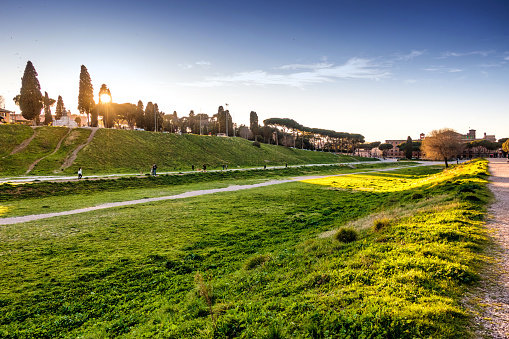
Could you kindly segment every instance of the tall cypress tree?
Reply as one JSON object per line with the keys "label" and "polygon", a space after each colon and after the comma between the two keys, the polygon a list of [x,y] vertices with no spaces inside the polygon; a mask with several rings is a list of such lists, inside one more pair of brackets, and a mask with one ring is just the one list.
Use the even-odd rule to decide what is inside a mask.
{"label": "tall cypress tree", "polygon": [[144,109],[143,101],[139,100],[137,106],[135,116],[135,121],[137,128],[145,129]]}
{"label": "tall cypress tree", "polygon": [[103,123],[105,128],[109,128],[113,126],[113,115],[109,115],[109,107],[105,106],[108,102],[103,102],[102,95],[106,93],[109,97],[110,102],[111,104],[112,100],[110,89],[105,85],[107,84],[102,84],[100,89],[99,92],[99,106],[101,107],[100,112],[103,117]]}
{"label": "tall cypress tree", "polygon": [[259,134],[259,123],[257,113],[253,111],[251,111],[250,114],[250,129],[255,139],[256,141]]}
{"label": "tall cypress tree", "polygon": [[39,82],[37,78],[37,73],[31,61],[28,61],[22,79],[22,86],[20,90],[20,97],[19,104],[23,117],[28,120],[33,120],[35,121],[40,114],[43,107],[42,96]]}
{"label": "tall cypress tree", "polygon": [[407,159],[411,159],[412,158],[413,146],[413,142],[410,136],[408,136],[405,146],[405,155]]}
{"label": "tall cypress tree", "polygon": [[44,114],[45,116],[44,125],[49,125],[52,123],[53,119],[51,113],[50,104],[50,100],[47,92],[45,92],[44,103]]}
{"label": "tall cypress tree", "polygon": [[145,109],[145,115],[144,113],[145,118],[145,122],[146,130],[149,131],[154,131],[155,125],[154,116],[155,112],[153,103],[152,102],[148,102]]}
{"label": "tall cypress tree", "polygon": [[65,106],[64,106],[62,97],[59,95],[58,97],[57,104],[55,112],[55,120],[60,120],[62,116],[65,109]]}
{"label": "tall cypress tree", "polygon": [[90,126],[89,115],[95,106],[95,102],[93,96],[93,87],[91,83],[91,78],[86,67],[82,64],[81,68],[79,85],[78,108],[81,114],[86,113],[87,115],[87,126]]}

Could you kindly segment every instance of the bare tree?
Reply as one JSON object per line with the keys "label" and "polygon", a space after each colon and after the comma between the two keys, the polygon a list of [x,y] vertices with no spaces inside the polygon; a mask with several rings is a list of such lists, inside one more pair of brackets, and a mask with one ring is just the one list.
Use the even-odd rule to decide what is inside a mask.
{"label": "bare tree", "polygon": [[0,97],[0,108],[5,108],[5,99],[1,94]]}
{"label": "bare tree", "polygon": [[455,158],[462,152],[466,145],[466,144],[462,142],[462,136],[452,129],[444,128],[445,129],[434,130],[430,132],[428,136],[426,136],[421,145],[421,150],[426,158],[433,160],[444,160],[446,168],[448,167],[448,159]]}

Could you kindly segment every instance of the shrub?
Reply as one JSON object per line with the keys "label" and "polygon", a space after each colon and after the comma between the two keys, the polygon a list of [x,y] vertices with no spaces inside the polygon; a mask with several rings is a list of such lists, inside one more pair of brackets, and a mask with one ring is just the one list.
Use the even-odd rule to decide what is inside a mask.
{"label": "shrub", "polygon": [[424,197],[422,193],[415,192],[417,193],[413,193],[411,197],[412,200],[418,200],[423,198]]}
{"label": "shrub", "polygon": [[255,141],[251,144],[254,146],[260,148],[261,146],[260,142],[256,141]]}
{"label": "shrub", "polygon": [[268,255],[258,255],[248,259],[244,265],[244,267],[246,270],[250,270],[255,268],[259,266],[262,266],[271,259],[270,258]]}
{"label": "shrub", "polygon": [[378,219],[374,221],[373,226],[373,230],[376,232],[382,231],[382,230],[387,228],[390,224],[390,219],[386,218],[381,218],[383,219]]}
{"label": "shrub", "polygon": [[337,241],[345,243],[349,243],[357,240],[358,236],[357,232],[355,229],[351,228],[341,228],[335,235],[334,237]]}

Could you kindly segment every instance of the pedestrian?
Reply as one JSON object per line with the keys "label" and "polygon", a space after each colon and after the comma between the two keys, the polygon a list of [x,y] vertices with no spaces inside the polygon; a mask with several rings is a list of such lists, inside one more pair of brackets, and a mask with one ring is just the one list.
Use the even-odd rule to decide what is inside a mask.
{"label": "pedestrian", "polygon": [[78,171],[78,179],[81,179],[82,177],[82,168],[80,167]]}
{"label": "pedestrian", "polygon": [[155,176],[156,176],[156,173],[157,165],[154,163],[152,167],[152,175]]}
{"label": "pedestrian", "polygon": [[227,171],[228,168],[228,165],[226,163],[225,167]]}
{"label": "pedestrian", "polygon": [[288,166],[286,162],[285,164],[285,168],[289,167]]}
{"label": "pedestrian", "polygon": [[206,164],[203,164],[203,170],[205,173],[206,169]]}
{"label": "pedestrian", "polygon": [[194,171],[195,166],[193,164],[192,167],[192,171]]}
{"label": "pedestrian", "polygon": [[266,165],[264,165],[264,169],[266,169]]}
{"label": "pedestrian", "polygon": [[225,170],[225,165],[223,163],[222,168],[222,170]]}

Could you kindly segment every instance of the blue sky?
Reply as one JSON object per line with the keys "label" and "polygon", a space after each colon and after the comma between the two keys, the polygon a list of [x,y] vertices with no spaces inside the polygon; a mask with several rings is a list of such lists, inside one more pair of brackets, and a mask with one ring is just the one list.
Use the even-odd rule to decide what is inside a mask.
{"label": "blue sky", "polygon": [[227,103],[236,123],[249,125],[249,111],[257,111],[260,122],[270,117],[291,118],[306,126],[363,134],[367,141],[415,138],[434,129],[449,127],[465,134],[472,127],[481,136],[485,132],[500,138],[509,136],[509,0],[451,1],[381,1],[375,0],[335,1],[147,1],[114,2],[88,1],[84,5],[68,1],[19,1],[2,4],[0,14],[2,21],[0,67],[0,94],[6,98],[6,108],[18,111],[11,98],[19,93],[23,71],[28,60],[33,61],[43,90],[55,99],[61,94],[67,108],[76,113],[80,67],[85,64],[91,76],[95,93],[103,82],[110,88],[114,102],[157,102],[161,110],[167,113],[177,112],[179,116],[188,115],[190,110],[212,114]]}

